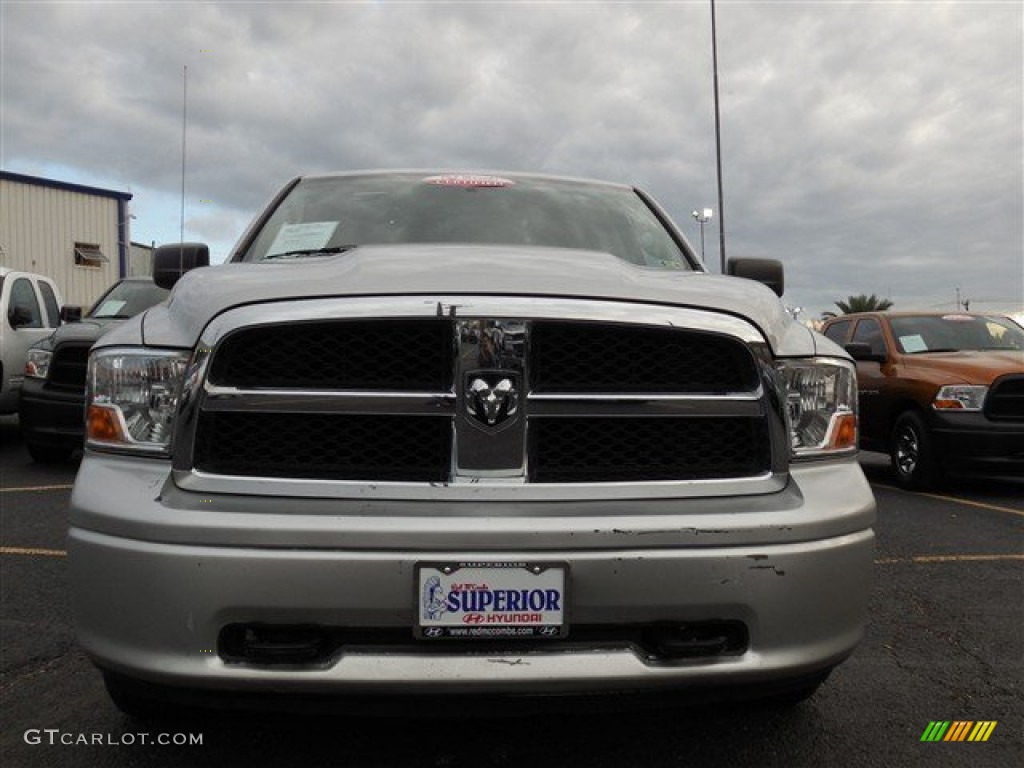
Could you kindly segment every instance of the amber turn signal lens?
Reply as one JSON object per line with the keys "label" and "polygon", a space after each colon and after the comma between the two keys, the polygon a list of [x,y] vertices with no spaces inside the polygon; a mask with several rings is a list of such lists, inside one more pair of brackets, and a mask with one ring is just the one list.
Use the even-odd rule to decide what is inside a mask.
{"label": "amber turn signal lens", "polygon": [[839,415],[835,427],[833,441],[833,448],[837,449],[854,448],[857,444],[857,417],[851,413]]}
{"label": "amber turn signal lens", "polygon": [[86,431],[88,439],[111,442],[124,440],[116,413],[113,409],[101,406],[92,405],[88,407],[86,423]]}

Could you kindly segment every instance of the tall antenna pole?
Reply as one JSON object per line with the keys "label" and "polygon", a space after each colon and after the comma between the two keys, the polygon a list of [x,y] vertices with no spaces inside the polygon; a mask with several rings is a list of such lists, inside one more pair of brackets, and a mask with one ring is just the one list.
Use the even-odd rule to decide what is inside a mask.
{"label": "tall antenna pole", "polygon": [[715,129],[718,199],[721,271],[723,275],[726,271],[726,261],[725,238],[724,211],[722,179],[719,96],[717,56],[717,45],[715,7],[715,0],[711,0],[711,9],[714,95]]}
{"label": "tall antenna pole", "polygon": [[182,156],[181,179],[181,208],[180,231],[180,243],[184,244],[185,208],[185,188],[186,166],[186,136],[187,114],[187,65],[185,65],[183,75],[183,109],[182,132]]}

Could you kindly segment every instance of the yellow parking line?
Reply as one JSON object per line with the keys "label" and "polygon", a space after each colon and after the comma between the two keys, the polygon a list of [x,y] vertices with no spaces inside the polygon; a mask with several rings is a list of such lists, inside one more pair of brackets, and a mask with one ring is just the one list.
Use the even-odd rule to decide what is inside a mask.
{"label": "yellow parking line", "polygon": [[68,484],[64,485],[37,486],[29,487],[0,488],[0,493],[33,492],[56,490],[66,490],[74,488],[72,484]]}
{"label": "yellow parking line", "polygon": [[926,497],[938,500],[946,501],[993,511],[1002,512],[1024,517],[1024,510],[965,499],[957,497],[921,492],[909,491],[898,487],[885,484],[874,484],[878,487],[906,494]]}
{"label": "yellow parking line", "polygon": [[994,511],[1007,513],[1024,517],[1024,510],[1001,506],[954,497],[927,493],[921,493],[920,495],[939,500],[949,501],[965,505]]}
{"label": "yellow parking line", "polygon": [[0,547],[0,555],[21,555],[36,556],[63,557],[67,556],[67,552],[62,550],[39,548],[7,547]]}
{"label": "yellow parking line", "polygon": [[979,555],[924,555],[907,558],[887,558],[875,560],[875,564],[880,565],[913,563],[918,564],[956,562],[984,562],[1007,561],[1024,561],[1024,554],[983,554]]}

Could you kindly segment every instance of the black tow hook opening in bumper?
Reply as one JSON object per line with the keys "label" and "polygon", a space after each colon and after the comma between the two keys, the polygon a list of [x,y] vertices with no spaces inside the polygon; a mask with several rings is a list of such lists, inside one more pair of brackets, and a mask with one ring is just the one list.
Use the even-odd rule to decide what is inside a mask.
{"label": "black tow hook opening in bumper", "polygon": [[563,652],[575,649],[614,648],[631,647],[650,664],[740,655],[749,649],[749,632],[744,622],[733,620],[711,620],[685,623],[665,622],[627,626],[584,625],[571,627],[569,638],[553,640],[476,640],[464,642],[426,642],[415,640],[409,628],[370,628],[358,629],[310,624],[235,623],[223,627],[218,637],[218,655],[227,663],[266,667],[327,666],[345,652],[382,652],[449,653],[457,650],[481,652]]}
{"label": "black tow hook opening in bumper", "polygon": [[731,655],[744,653],[748,649],[749,641],[747,629],[744,623],[737,621],[711,621],[685,624],[672,624],[656,625],[644,629],[642,645],[655,658],[665,660],[700,658],[722,655]]}
{"label": "black tow hook opening in bumper", "polygon": [[305,665],[325,663],[333,656],[338,646],[338,642],[327,628],[315,625],[234,624],[223,627],[218,638],[218,653],[225,662],[261,665]]}

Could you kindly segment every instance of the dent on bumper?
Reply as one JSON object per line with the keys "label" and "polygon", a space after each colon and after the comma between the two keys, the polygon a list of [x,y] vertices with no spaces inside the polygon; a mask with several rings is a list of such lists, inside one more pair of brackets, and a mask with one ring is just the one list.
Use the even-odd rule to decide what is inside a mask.
{"label": "dent on bumper", "polygon": [[[88,529],[79,522],[98,519],[80,506],[89,497],[76,491],[69,547],[74,612],[81,644],[100,666],[153,682],[216,689],[351,693],[429,690],[461,692],[570,692],[756,682],[804,674],[832,666],[847,656],[862,638],[874,550],[873,505],[869,489],[851,502],[860,514],[844,516],[847,531],[809,540],[797,526],[775,525],[773,538],[789,527],[788,541],[762,542],[724,535],[704,539],[637,535],[619,537],[601,547],[388,548],[215,546],[178,541],[150,541]],[[411,640],[415,611],[413,573],[418,560],[535,560],[541,557],[569,563],[572,592],[567,622],[578,625],[740,620],[750,629],[750,648],[741,655],[652,665],[630,648],[586,647],[571,652],[525,651],[473,654],[363,648],[344,650],[328,664],[308,668],[270,669],[223,662],[214,652],[220,629],[233,622],[302,623],[337,627],[408,628]],[[800,488],[800,514],[843,520],[833,512],[845,503],[820,470],[806,473]],[[150,508],[133,511],[142,517],[159,509],[152,482],[135,480]],[[553,540],[571,541],[561,530]]]}

